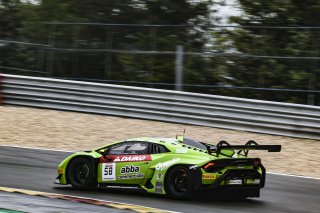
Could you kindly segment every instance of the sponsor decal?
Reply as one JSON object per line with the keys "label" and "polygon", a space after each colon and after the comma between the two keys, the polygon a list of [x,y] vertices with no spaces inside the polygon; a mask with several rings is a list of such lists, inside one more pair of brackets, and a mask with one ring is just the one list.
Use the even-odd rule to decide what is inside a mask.
{"label": "sponsor decal", "polygon": [[102,163],[102,180],[104,181],[108,181],[115,180],[116,174],[116,164],[114,163]]}
{"label": "sponsor decal", "polygon": [[212,174],[203,174],[202,177],[202,179],[207,179],[212,180],[216,179],[216,176]]}
{"label": "sponsor decal", "polygon": [[156,180],[159,180],[163,178],[163,174],[160,173],[156,175]]}
{"label": "sponsor decal", "polygon": [[192,165],[194,166],[190,166],[189,169],[197,169],[198,167],[198,165]]}
{"label": "sponsor decal", "polygon": [[188,152],[188,150],[186,149],[176,149],[176,153],[180,153],[183,154]]}
{"label": "sponsor decal", "polygon": [[236,180],[231,180],[227,183],[230,185],[240,185],[244,182],[240,179],[234,179]]}
{"label": "sponsor decal", "polygon": [[246,182],[248,184],[260,184],[260,179],[247,179]]}
{"label": "sponsor decal", "polygon": [[119,185],[121,186],[117,185],[104,185],[103,188],[118,189],[138,189],[138,187],[134,186],[123,186]]}
{"label": "sponsor decal", "polygon": [[155,170],[159,170],[161,171],[165,170],[170,167],[170,166],[174,164],[180,160],[180,158],[176,158],[172,159],[172,160],[160,163],[157,164],[155,168],[157,169]]}
{"label": "sponsor decal", "polygon": [[127,162],[144,161],[151,161],[151,156],[149,155],[124,155],[122,156],[118,156],[112,161],[117,162]]}
{"label": "sponsor decal", "polygon": [[140,171],[140,167],[138,166],[131,165],[127,165],[125,166],[120,169],[120,173],[122,174],[131,173],[139,173]]}
{"label": "sponsor decal", "polygon": [[156,182],[156,187],[155,192],[158,193],[162,193],[162,186],[163,186],[162,182]]}
{"label": "sponsor decal", "polygon": [[117,177],[118,180],[133,179],[140,178],[144,178],[144,174],[140,173],[139,174],[135,174],[123,175]]}
{"label": "sponsor decal", "polygon": [[99,162],[101,163],[116,162],[129,162],[146,161],[151,161],[151,156],[149,155],[108,155],[105,159],[103,156],[101,157]]}

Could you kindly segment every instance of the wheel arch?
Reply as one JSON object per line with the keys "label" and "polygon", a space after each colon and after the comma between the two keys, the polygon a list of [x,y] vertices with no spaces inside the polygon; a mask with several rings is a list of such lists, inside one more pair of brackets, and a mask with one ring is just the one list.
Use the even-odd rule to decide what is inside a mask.
{"label": "wheel arch", "polygon": [[97,179],[97,167],[99,162],[99,158],[94,158],[93,156],[89,155],[79,154],[81,155],[76,155],[74,156],[70,159],[69,160],[66,166],[65,175],[67,185],[68,184],[70,184],[68,172],[70,164],[71,164],[71,162],[78,158],[83,157],[81,158],[85,158],[89,160],[93,166],[95,176]]}
{"label": "wheel arch", "polygon": [[202,172],[201,171],[197,164],[192,164],[179,163],[172,165],[166,170],[164,178],[164,189],[166,192],[166,187],[168,175],[172,169],[173,169],[178,166],[183,166],[187,168],[191,175],[191,176],[193,183],[193,190],[197,191],[198,190],[200,189],[202,184],[201,181]]}
{"label": "wheel arch", "polygon": [[[192,194],[192,193],[194,190],[193,184],[194,180],[194,178],[192,174],[193,170],[189,168],[195,164],[184,164],[178,163],[171,166],[168,169],[165,174],[164,179],[163,190],[166,192],[164,193],[175,199],[189,199]],[[172,174],[172,170],[173,170],[178,167],[184,167],[189,174],[188,177],[191,184],[190,185],[188,190],[184,192],[173,192],[171,183],[172,184],[169,179]]]}
{"label": "wheel arch", "polygon": [[167,179],[170,172],[176,167],[181,166],[186,167],[190,172],[190,168],[188,167],[192,166],[192,164],[188,164],[176,163],[178,164],[171,165],[166,171],[164,177],[164,181],[163,179],[164,183],[164,188],[165,192],[166,190]]}

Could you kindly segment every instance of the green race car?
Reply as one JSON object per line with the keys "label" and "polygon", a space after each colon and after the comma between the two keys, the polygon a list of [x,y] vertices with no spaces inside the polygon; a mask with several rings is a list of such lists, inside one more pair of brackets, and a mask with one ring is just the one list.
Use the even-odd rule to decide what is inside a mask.
{"label": "green race car", "polygon": [[189,198],[196,192],[222,195],[228,193],[240,198],[253,197],[260,197],[260,188],[264,187],[265,181],[265,170],[259,158],[251,158],[247,157],[249,150],[267,150],[270,152],[278,152],[282,149],[280,145],[258,145],[255,141],[250,141],[244,145],[239,145],[233,146],[225,141],[221,141],[216,145],[207,144],[180,136],[175,139],[167,138],[137,138],[111,144],[92,151],[78,152],[68,157],[58,166],[58,176],[55,183],[66,185],[70,184],[76,189],[85,190],[97,187],[124,188],[139,188],[151,193],[165,194],[175,198]]}

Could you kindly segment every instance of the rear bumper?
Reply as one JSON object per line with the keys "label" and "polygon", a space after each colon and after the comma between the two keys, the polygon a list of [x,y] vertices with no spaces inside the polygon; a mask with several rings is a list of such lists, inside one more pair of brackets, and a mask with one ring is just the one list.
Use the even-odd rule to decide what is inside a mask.
{"label": "rear bumper", "polygon": [[[261,164],[260,167],[262,171],[261,174],[257,172],[250,170],[230,170],[226,171],[223,175],[219,176],[212,184],[208,185],[202,185],[202,173],[200,168],[193,170],[194,183],[194,191],[201,191],[204,193],[208,193],[211,195],[219,195],[224,194],[237,195],[240,197],[260,197],[260,189],[264,187],[265,183],[265,169]],[[238,179],[242,180],[243,184],[235,185],[231,185],[223,184],[224,181],[229,180],[233,180]],[[257,178],[260,180],[259,184],[246,184],[246,179],[254,179]]]}

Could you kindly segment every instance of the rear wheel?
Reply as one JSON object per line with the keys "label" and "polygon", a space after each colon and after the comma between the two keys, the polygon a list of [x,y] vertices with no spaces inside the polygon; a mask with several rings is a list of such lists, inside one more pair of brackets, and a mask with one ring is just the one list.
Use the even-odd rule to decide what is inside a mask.
{"label": "rear wheel", "polygon": [[192,191],[192,178],[190,174],[190,172],[187,167],[181,166],[177,166],[168,171],[167,177],[165,183],[165,189],[169,196],[173,197],[174,198],[183,199],[190,198]]}
{"label": "rear wheel", "polygon": [[71,161],[71,162],[68,168],[68,176],[70,184],[76,189],[83,190],[87,190],[95,188],[97,185],[97,181],[95,177],[95,173],[94,164],[93,166],[89,159],[82,157],[78,157]]}

